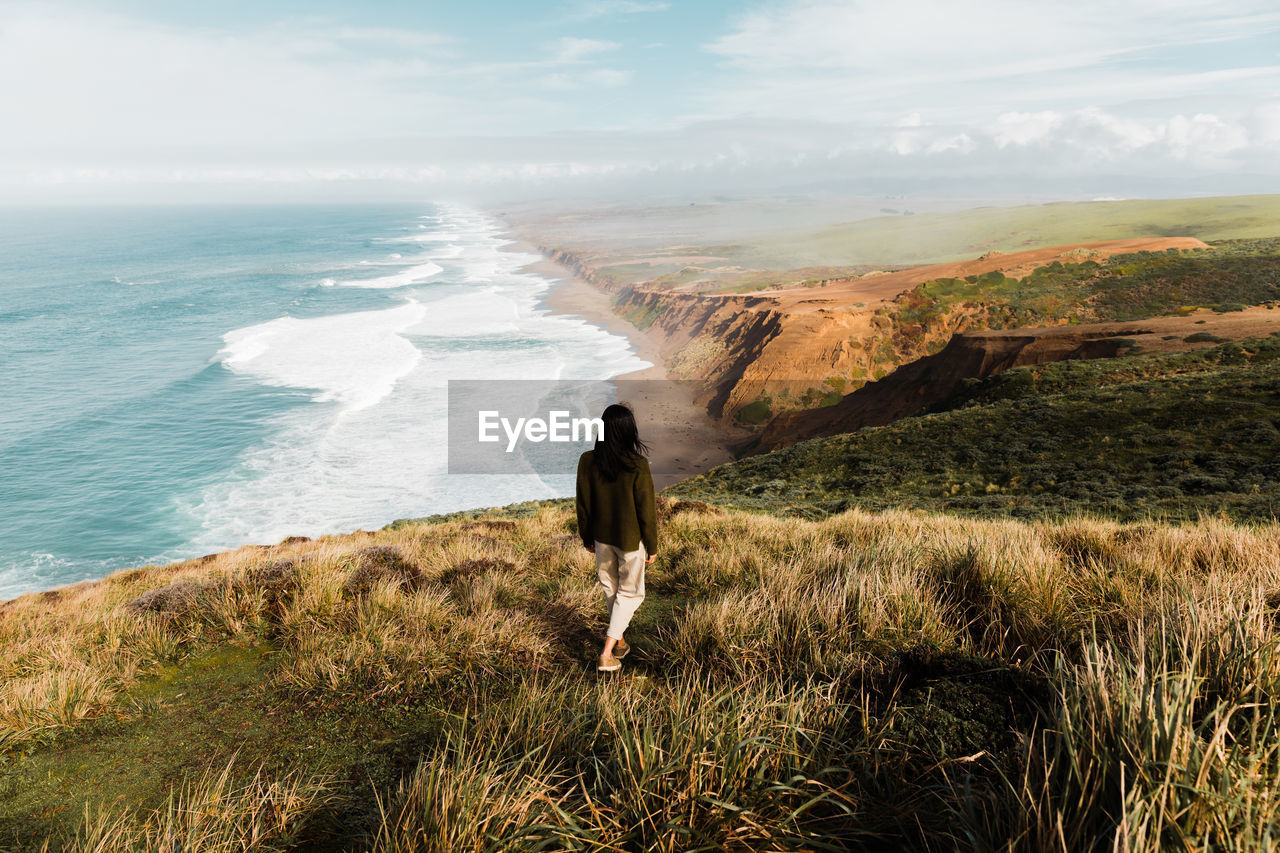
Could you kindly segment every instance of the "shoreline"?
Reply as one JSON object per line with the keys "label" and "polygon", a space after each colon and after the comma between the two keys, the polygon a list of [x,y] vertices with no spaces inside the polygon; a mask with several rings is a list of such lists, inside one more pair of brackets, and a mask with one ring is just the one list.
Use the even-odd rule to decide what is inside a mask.
{"label": "shoreline", "polygon": [[[549,280],[551,286],[537,297],[537,305],[552,315],[575,317],[628,341],[635,355],[651,366],[610,377],[607,381],[633,383],[626,394],[620,386],[618,395],[635,408],[642,436],[651,449],[649,457],[656,491],[735,459],[729,447],[742,437],[714,422],[697,402],[692,384],[668,379],[664,356],[657,339],[614,313],[608,294],[542,254],[537,247],[508,230],[504,236],[512,241],[502,249],[536,255],[539,259],[520,268]],[[87,583],[94,584],[120,572],[185,562],[250,547],[274,547],[271,543],[244,541],[211,554],[184,556],[158,555],[151,561],[136,561],[77,580],[54,580],[48,584],[12,594],[0,594],[0,605],[30,595],[39,595]],[[362,528],[354,530],[338,530],[313,536],[353,535],[367,531]],[[398,519],[394,517],[373,523],[374,531]]]}
{"label": "shoreline", "polygon": [[743,438],[729,429],[716,423],[696,401],[693,384],[669,379],[665,367],[666,360],[656,338],[613,313],[608,295],[567,268],[544,256],[537,248],[511,233],[510,250],[539,255],[539,260],[526,265],[522,269],[553,281],[551,288],[540,297],[539,305],[553,315],[577,317],[610,333],[624,337],[631,343],[637,357],[651,363],[649,367],[612,377],[609,381],[633,383],[625,401],[635,408],[642,437],[650,447],[650,464],[656,491],[735,459],[729,446]]}

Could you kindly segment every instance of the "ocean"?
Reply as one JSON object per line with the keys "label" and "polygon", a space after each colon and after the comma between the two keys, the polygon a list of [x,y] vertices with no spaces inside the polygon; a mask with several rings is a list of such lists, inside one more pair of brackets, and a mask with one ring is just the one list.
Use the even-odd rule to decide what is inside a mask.
{"label": "ocean", "polygon": [[572,471],[563,476],[446,475],[446,382],[451,379],[603,379],[647,366],[626,340],[575,317],[551,315],[539,302],[553,281],[522,269],[538,256],[511,251],[501,223],[480,211],[444,204],[393,205],[197,206],[0,210],[0,599],[103,576],[117,569],[186,558],[253,543],[379,527],[395,519],[572,493]]}

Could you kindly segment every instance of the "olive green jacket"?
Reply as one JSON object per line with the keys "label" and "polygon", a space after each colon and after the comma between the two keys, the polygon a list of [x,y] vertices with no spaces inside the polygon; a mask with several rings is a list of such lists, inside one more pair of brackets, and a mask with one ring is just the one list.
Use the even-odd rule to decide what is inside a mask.
{"label": "olive green jacket", "polygon": [[635,551],[642,542],[646,552],[651,555],[657,553],[657,523],[654,485],[647,459],[638,456],[633,470],[620,472],[615,482],[607,482],[594,463],[594,450],[581,454],[577,472],[576,498],[578,531],[584,545],[589,547],[596,541],[616,546],[626,551]]}

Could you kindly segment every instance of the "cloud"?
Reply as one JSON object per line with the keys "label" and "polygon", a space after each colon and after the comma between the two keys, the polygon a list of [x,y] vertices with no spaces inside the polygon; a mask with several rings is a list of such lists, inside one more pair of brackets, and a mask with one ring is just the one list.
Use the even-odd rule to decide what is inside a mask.
{"label": "cloud", "polygon": [[[11,8],[0,28],[0,108],[6,129],[0,137],[0,153],[34,155],[58,151],[141,152],[295,143],[326,134],[334,138],[352,138],[354,129],[386,124],[387,118],[411,110],[437,114],[457,107],[456,94],[429,83],[447,65],[446,38],[435,33],[325,26],[311,20],[235,34],[213,29],[187,29],[86,12],[67,17],[29,6]],[[409,92],[396,80],[416,83]]]}
{"label": "cloud", "polygon": [[1267,143],[1280,143],[1280,101],[1259,105],[1251,118],[1256,129],[1255,134],[1258,139]]}
{"label": "cloud", "polygon": [[620,48],[618,42],[569,36],[529,46],[530,55],[489,63],[468,44],[448,34],[408,27],[359,26],[320,17],[292,19],[249,28],[181,27],[110,14],[30,4],[7,4],[0,31],[0,158],[45,166],[125,166],[138,161],[173,163],[298,154],[319,147],[357,152],[372,139],[413,135],[458,136],[480,133],[508,133],[518,127],[567,131],[596,118],[577,90],[625,86],[634,76],[630,69],[599,67],[598,60]]}
{"label": "cloud", "polygon": [[594,68],[580,71],[555,73],[542,78],[545,86],[553,90],[568,91],[586,88],[609,88],[627,85],[633,80],[632,71],[607,68]]}
{"label": "cloud", "polygon": [[621,47],[619,43],[612,41],[570,37],[562,37],[547,45],[547,50],[552,56],[554,62],[563,63],[579,62],[600,54],[616,51]]}
{"label": "cloud", "polygon": [[892,5],[864,0],[788,0],[756,9],[738,17],[730,31],[708,44],[707,49],[733,63],[749,65],[766,72],[802,68],[857,70],[923,69],[930,74],[946,67],[966,76],[1005,76],[1011,71],[1086,67],[1106,58],[1164,45],[1199,44],[1253,36],[1280,27],[1280,15],[1268,0],[1224,0],[1211,6],[1196,2],[1085,0],[1050,0],[1033,4],[1012,0],[970,0],[964,4],[940,0],[900,0]]}
{"label": "cloud", "polygon": [[1061,127],[1063,116],[1055,111],[1043,111],[1035,113],[1006,113],[997,117],[992,126],[992,138],[998,148],[1002,149],[1012,145],[1026,146],[1032,144],[1044,144],[1051,140],[1055,132]]}
{"label": "cloud", "polygon": [[961,132],[950,136],[937,137],[929,143],[927,150],[928,154],[938,154],[951,151],[966,153],[971,152],[975,146],[974,141],[968,133]]}
{"label": "cloud", "polygon": [[603,67],[596,64],[598,57],[618,50],[622,46],[618,42],[574,37],[562,37],[541,46],[545,56],[538,59],[489,64],[479,63],[461,69],[461,73],[470,75],[475,74],[497,75],[536,81],[543,89],[558,92],[571,92],[584,89],[617,87],[630,83],[634,76],[632,70]]}
{"label": "cloud", "polygon": [[[456,44],[455,40],[447,35],[435,32],[389,27],[326,26],[318,20],[315,25],[317,36],[321,43],[371,45],[379,49],[391,47],[416,50],[423,49],[435,49]],[[289,25],[295,36],[306,32],[306,28],[294,23]]]}
{"label": "cloud", "polygon": [[1244,127],[1211,114],[1198,114],[1190,117],[1174,116],[1163,126],[1161,135],[1172,156],[1180,160],[1193,158],[1204,159],[1215,159],[1247,147],[1249,143],[1249,135]]}
{"label": "cloud", "polygon": [[1093,99],[1143,98],[1195,94],[1274,92],[1280,82],[1280,68],[1274,67],[1274,49],[1266,52],[1271,62],[1255,63],[1205,46],[1239,42],[1261,43],[1280,28],[1280,15],[1269,0],[1225,0],[1214,5],[1174,0],[1080,0],[1027,3],[1022,0],[900,0],[891,4],[860,0],[787,0],[739,15],[727,32],[705,44],[705,50],[720,61],[720,76],[704,92],[702,117],[759,114],[763,106],[790,117],[863,118],[881,122],[904,107],[981,119],[1014,109],[1088,106]]}
{"label": "cloud", "polygon": [[1206,170],[1257,169],[1273,175],[1280,141],[1280,108],[1271,107],[1280,88],[1280,66],[1275,63],[1274,36],[1280,29],[1280,13],[1269,0],[1228,0],[1210,5],[1184,0],[1049,0],[1041,4],[1013,0],[900,0],[891,4],[860,0],[783,0],[738,14],[726,31],[703,46],[718,68],[700,90],[693,118],[716,122],[750,118],[825,122],[845,129],[828,149],[828,159],[889,157],[925,170],[945,160],[957,175],[993,174],[1008,168],[1027,174],[1077,174],[1084,170]]}
{"label": "cloud", "polygon": [[998,118],[993,129],[992,140],[998,149],[1013,147],[1035,147],[1068,150],[1098,158],[1113,158],[1137,152],[1181,162],[1194,161],[1202,165],[1219,165],[1225,156],[1251,147],[1268,148],[1273,142],[1262,135],[1251,140],[1249,131],[1243,124],[1211,114],[1174,115],[1160,121],[1146,122],[1121,117],[1093,108],[1066,114],[1049,111],[1033,114],[1009,113]]}
{"label": "cloud", "polygon": [[[406,140],[400,148],[377,148],[358,158],[346,154],[331,161],[284,160],[267,164],[18,169],[0,162],[0,182],[26,195],[57,193],[94,197],[127,191],[132,198],[180,185],[184,198],[225,197],[229,187],[286,198],[305,187],[309,197],[343,198],[366,193],[420,198],[425,194],[507,199],[551,193],[640,197],[646,194],[746,193],[786,186],[870,195],[914,193],[991,197],[1006,195],[1077,198],[1251,192],[1280,189],[1280,141],[1263,143],[1255,129],[1212,114],[1186,114],[1130,126],[1129,120],[1098,111],[1084,110],[1013,116],[985,131],[905,118],[877,129],[808,121],[751,119],[698,123],[677,130],[462,138],[451,141]],[[898,134],[911,134],[906,145]]]}
{"label": "cloud", "polygon": [[589,20],[599,18],[667,11],[671,7],[669,2],[646,2],[646,0],[589,0],[579,4],[570,16],[570,20]]}
{"label": "cloud", "polygon": [[[512,46],[411,27],[363,26],[320,16],[234,29],[168,25],[124,16],[9,3],[0,26],[0,181],[27,187],[124,186],[128,181],[212,186],[220,181],[282,185],[310,182],[332,186],[373,182],[439,187],[630,181],[641,190],[844,182],[890,188],[932,182],[945,186],[1083,185],[1097,175],[1144,176],[1157,184],[1188,176],[1280,175],[1280,75],[1272,35],[1280,29],[1280,13],[1255,0],[1226,0],[1211,8],[1184,0],[1046,2],[906,0],[776,0],[733,16],[701,52],[688,52],[688,35],[673,28],[668,51],[643,51],[566,26]],[[660,3],[597,2],[576,5],[598,17],[679,10]],[[1106,185],[1090,194],[1140,194],[1141,189]]]}

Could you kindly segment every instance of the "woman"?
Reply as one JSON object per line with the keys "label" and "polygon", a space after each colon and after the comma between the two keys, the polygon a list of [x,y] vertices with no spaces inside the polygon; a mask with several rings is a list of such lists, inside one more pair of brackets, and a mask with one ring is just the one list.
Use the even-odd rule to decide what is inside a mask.
{"label": "woman", "polygon": [[582,454],[578,464],[576,494],[578,530],[585,548],[595,553],[599,579],[607,601],[609,624],[598,668],[602,673],[621,669],[621,660],[631,649],[622,636],[644,597],[644,575],[646,565],[653,562],[657,548],[657,525],[654,487],[647,459],[648,447],[639,439],[633,411],[625,405],[615,404],[607,407],[602,415],[604,434],[591,451]]}

